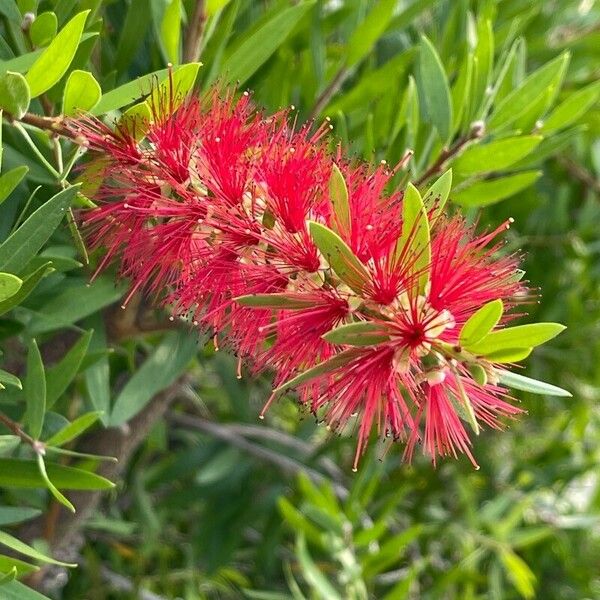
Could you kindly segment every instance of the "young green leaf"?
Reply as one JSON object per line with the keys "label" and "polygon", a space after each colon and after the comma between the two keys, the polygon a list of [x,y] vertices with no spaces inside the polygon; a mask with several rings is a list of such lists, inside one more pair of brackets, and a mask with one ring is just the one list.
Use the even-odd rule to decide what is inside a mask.
{"label": "young green leaf", "polygon": [[36,342],[33,338],[28,345],[27,366],[27,370],[24,382],[24,391],[27,408],[25,420],[27,424],[30,435],[37,440],[41,433],[45,415],[46,405],[46,383],[43,363],[39,349]]}
{"label": "young green leaf", "polygon": [[511,349],[521,349],[538,346],[550,340],[560,334],[567,327],[557,323],[535,323],[506,328],[494,331],[476,343],[469,344],[468,351],[478,354],[487,355],[499,351]]}
{"label": "young green leaf", "polygon": [[270,19],[239,44],[233,52],[225,59],[221,69],[223,81],[236,82],[240,85],[244,84],[246,80],[258,70],[283,43],[307,11],[315,3],[312,1],[303,1],[279,11]]}
{"label": "young green leaf", "polygon": [[507,363],[514,363],[526,359],[531,353],[534,347],[530,347],[526,348],[509,348],[496,351],[486,355],[485,358],[491,362],[500,364]]}
{"label": "young green leaf", "polygon": [[358,322],[340,326],[326,333],[322,338],[331,344],[361,346],[366,346],[375,345],[389,341],[389,336],[383,331],[381,326],[370,322]]}
{"label": "young green leaf", "polygon": [[329,182],[329,195],[335,217],[336,223],[345,231],[350,232],[351,220],[349,198],[347,186],[343,175],[338,166],[334,162],[331,175]]}
{"label": "young green leaf", "polygon": [[437,179],[425,193],[423,197],[423,202],[426,212],[428,212],[435,208],[435,212],[432,216],[432,222],[436,220],[438,216],[442,213],[449,196],[451,190],[452,184],[453,173],[452,169],[449,169]]}
{"label": "young green leaf", "polygon": [[569,53],[564,53],[541,67],[526,78],[520,86],[511,92],[499,103],[488,122],[487,127],[489,131],[508,126],[516,120],[529,109],[530,105],[534,102],[548,89],[557,87],[562,80],[569,61]]}
{"label": "young green leaf", "polygon": [[352,67],[361,61],[364,57],[368,55],[377,41],[386,30],[391,20],[397,4],[396,0],[381,0],[376,3],[363,21],[355,29],[349,39],[347,45],[347,54],[346,59],[348,67]]}
{"label": "young green leaf", "polygon": [[600,82],[597,81],[576,92],[568,95],[566,99],[554,109],[544,121],[540,130],[543,134],[567,127],[576,121],[582,116],[597,102],[600,95]]}
{"label": "young green leaf", "polygon": [[360,349],[352,348],[339,353],[328,360],[322,362],[291,379],[274,390],[273,393],[277,395],[299,386],[315,378],[327,373],[331,373],[352,360],[360,354]]}
{"label": "young green leaf", "polygon": [[13,386],[19,388],[17,389],[22,389],[22,385],[20,379],[16,376],[0,368],[0,383]]}
{"label": "young green leaf", "polygon": [[[21,489],[30,489],[45,488],[46,484],[39,471],[37,460],[32,460],[9,458],[0,458],[0,486]],[[100,490],[113,488],[114,484],[105,478],[86,470],[50,463],[46,465],[46,470],[54,485],[62,489],[77,490]]]}
{"label": "young green leaf", "polygon": [[174,64],[179,64],[180,60],[180,49],[182,6],[180,0],[171,0],[165,9],[160,28],[161,40],[165,50],[168,61]]}
{"label": "young green leaf", "polygon": [[309,222],[309,231],[313,241],[323,256],[337,276],[353,290],[360,293],[368,280],[369,275],[365,267],[353,253],[349,246],[334,232],[325,226],[315,222]]}
{"label": "young green leaf", "polygon": [[29,34],[31,41],[35,47],[44,47],[48,45],[57,34],[58,24],[57,15],[53,12],[48,11],[39,13],[31,25],[29,30]]}
{"label": "young green leaf", "polygon": [[497,171],[507,168],[531,153],[539,144],[543,138],[537,135],[517,136],[494,141],[487,144],[478,144],[471,146],[453,162],[453,167],[459,175],[468,176],[493,171]]}
{"label": "young green leaf", "polygon": [[422,36],[420,46],[419,70],[418,70],[420,86],[419,90],[422,94],[421,100],[430,121],[436,127],[442,143],[446,144],[449,140],[452,130],[453,119],[452,114],[452,101],[446,73],[435,48],[426,36]]}
{"label": "young green leaf", "polygon": [[500,320],[504,310],[503,301],[499,299],[487,303],[478,310],[466,321],[461,330],[459,336],[459,341],[460,345],[467,349],[472,345],[477,343],[490,333]]}
{"label": "young green leaf", "polygon": [[0,544],[4,545],[19,553],[44,563],[70,567],[75,567],[75,564],[58,561],[43,554],[34,548],[28,545],[4,531],[0,531]]}
{"label": "young green leaf", "polygon": [[417,189],[410,182],[405,190],[402,207],[402,233],[398,241],[396,249],[396,257],[404,257],[412,266],[412,273],[418,276],[417,282],[419,294],[423,292],[429,279],[429,269],[431,257],[429,219],[423,201]]}
{"label": "young green leaf", "polygon": [[8,312],[23,302],[35,288],[41,279],[53,271],[52,262],[47,262],[39,267],[27,277],[24,280],[22,285],[17,293],[3,302],[0,302],[0,316]]}
{"label": "young green leaf", "polygon": [[3,174],[0,178],[0,203],[4,202],[23,179],[29,170],[28,166],[19,166]]}
{"label": "young green leaf", "polygon": [[96,423],[102,414],[101,412],[90,412],[79,417],[67,425],[47,440],[44,443],[48,446],[61,446],[73,440],[85,431],[95,423]]}
{"label": "young green leaf", "polygon": [[454,192],[452,199],[455,203],[466,208],[487,206],[509,197],[530,186],[537,181],[542,174],[542,171],[527,171],[513,175],[506,176],[478,182],[462,189]]}
{"label": "young green leaf", "polygon": [[257,308],[286,309],[302,309],[316,306],[313,300],[303,298],[300,296],[296,297],[285,293],[275,293],[271,294],[258,294],[242,296],[233,299],[242,306]]}
{"label": "young green leaf", "polygon": [[36,458],[40,474],[47,488],[55,499],[61,504],[67,508],[70,512],[75,513],[76,511],[73,505],[58,489],[49,478],[46,469],[42,454],[38,453]]}
{"label": "young green leaf", "polygon": [[536,394],[563,397],[572,397],[571,393],[559,387],[531,378],[511,372],[499,369],[495,369],[501,383],[506,386],[516,389]]}
{"label": "young green leaf", "polygon": [[67,116],[75,115],[79,111],[87,112],[94,108],[98,103],[102,95],[101,89],[99,84],[90,72],[81,70],[73,70],[70,74],[66,82],[63,97],[63,114]]}
{"label": "young green leaf", "polygon": [[18,277],[9,273],[0,272],[0,302],[3,302],[14,296],[19,290],[24,282]]}
{"label": "young green leaf", "polygon": [[57,227],[74,198],[77,192],[78,186],[71,186],[57,194],[39,208],[13,233],[0,245],[0,270],[20,272],[30,261],[49,238]]}
{"label": "young green leaf", "polygon": [[89,331],[82,335],[79,339],[58,363],[47,371],[46,376],[47,387],[46,394],[46,403],[47,409],[50,409],[66,390],[78,372],[81,364],[86,354],[93,332]]}
{"label": "young green leaf", "polygon": [[19,119],[26,113],[29,107],[31,95],[29,86],[25,78],[19,73],[8,71],[0,77],[0,108],[11,114],[14,118]]}
{"label": "young green leaf", "polygon": [[508,577],[513,583],[518,592],[524,599],[535,598],[535,590],[536,576],[524,560],[509,548],[502,545],[499,549],[499,557]]}
{"label": "young green leaf", "polygon": [[36,60],[27,73],[26,78],[30,88],[32,97],[37,97],[53,87],[64,75],[72,62],[80,42],[89,11],[89,9],[77,14],[68,22]]}

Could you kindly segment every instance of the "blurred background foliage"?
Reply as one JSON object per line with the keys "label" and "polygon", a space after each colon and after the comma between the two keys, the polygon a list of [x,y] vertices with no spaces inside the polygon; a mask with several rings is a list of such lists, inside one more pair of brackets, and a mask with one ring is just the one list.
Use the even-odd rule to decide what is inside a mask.
{"label": "blurred background foliage", "polygon": [[[0,598],[41,599],[33,587],[56,599],[252,598],[256,600],[311,599],[600,599],[600,357],[599,330],[600,178],[600,6],[593,0],[80,0],[1,0],[0,5],[0,103],[5,110],[0,198],[0,270],[10,274],[1,280],[2,411],[23,424],[26,434],[57,448],[46,456],[50,485],[29,461],[37,451],[11,429],[0,437],[0,543],[17,552],[0,555]],[[87,179],[71,167],[80,157],[76,146],[45,131],[60,128],[60,115],[82,109],[105,115],[111,123],[149,91],[151,81],[164,79],[170,62],[183,87],[205,89],[215,83],[253,90],[256,103],[271,112],[294,104],[299,120],[331,118],[332,139],[366,160],[397,163],[410,148],[415,154],[395,183],[417,182],[424,187],[440,170],[453,166],[452,206],[485,229],[514,216],[506,250],[522,252],[528,281],[543,293],[529,308],[532,319],[565,322],[567,332],[527,361],[526,373],[572,390],[572,399],[517,394],[529,414],[502,433],[486,431],[474,443],[481,469],[475,472],[467,460],[445,461],[434,470],[424,457],[404,466],[397,448],[376,441],[354,475],[350,470],[354,436],[335,437],[301,413],[291,398],[281,400],[259,424],[256,417],[270,390],[269,377],[236,379],[236,361],[154,309],[138,294],[125,312],[118,307],[124,291],[109,274],[89,283],[97,255],[87,264],[71,211],[86,205],[86,198],[67,183]],[[73,518],[47,491],[107,488],[94,471],[115,480],[112,492],[66,493],[80,511]],[[120,465],[57,453],[64,444],[72,451],[118,456]],[[47,564],[49,555],[80,564],[76,569]],[[68,463],[79,471],[61,471]]]}

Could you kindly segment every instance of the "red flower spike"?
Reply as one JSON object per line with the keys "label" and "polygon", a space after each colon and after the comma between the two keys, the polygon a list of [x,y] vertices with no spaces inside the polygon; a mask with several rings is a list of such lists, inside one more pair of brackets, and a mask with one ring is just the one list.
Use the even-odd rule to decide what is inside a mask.
{"label": "red flower spike", "polygon": [[[428,234],[402,236],[404,193],[387,190],[395,172],[380,164],[376,168],[346,160],[340,148],[331,152],[325,136],[331,125],[294,127],[286,110],[268,118],[254,109],[249,95],[213,90],[199,99],[176,99],[168,89],[151,95],[152,121],[145,123],[146,137],[139,141],[122,126],[115,131],[90,116],[70,123],[101,164],[99,188],[93,197],[99,207],[85,213],[82,219],[92,248],[105,248],[98,270],[118,259],[120,276],[130,278],[132,290],[146,289],[173,312],[212,332],[239,355],[238,377],[242,358],[249,361],[254,371],[272,368],[277,389],[267,402],[261,416],[282,390],[295,386],[301,403],[335,430],[358,429],[354,469],[372,433],[406,442],[405,457],[410,460],[419,442],[435,464],[438,456],[466,455],[476,467],[468,428],[501,428],[503,420],[520,414],[498,382],[498,364],[459,346],[461,328],[485,303],[500,299],[507,310],[522,302],[527,292],[517,276],[518,256],[501,256],[498,238],[507,225],[480,236],[460,216],[448,217],[426,203]],[[316,247],[307,223],[316,221],[324,237]],[[329,196],[332,172],[336,176],[335,200]],[[251,307],[235,300],[240,297],[256,298]],[[347,246],[336,248],[340,236]],[[501,327],[512,315],[502,315]],[[411,201],[420,201],[414,188]]]}

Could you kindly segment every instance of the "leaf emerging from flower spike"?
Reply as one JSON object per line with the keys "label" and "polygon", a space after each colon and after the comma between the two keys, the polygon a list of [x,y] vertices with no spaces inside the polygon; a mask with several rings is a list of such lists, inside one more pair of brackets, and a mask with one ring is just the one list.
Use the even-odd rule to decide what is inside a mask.
{"label": "leaf emerging from flower spike", "polygon": [[490,302],[483,306],[469,318],[462,328],[459,337],[459,341],[462,346],[468,349],[473,345],[479,342],[490,333],[500,320],[504,309],[502,301],[498,299]]}
{"label": "leaf emerging from flower spike", "polygon": [[315,306],[315,302],[311,299],[304,299],[300,297],[296,297],[283,293],[276,293],[272,294],[259,294],[242,296],[235,298],[235,301],[242,306],[257,308],[288,309],[301,309]]}
{"label": "leaf emerging from flower spike", "polygon": [[351,361],[360,354],[360,350],[355,348],[351,348],[340,353],[291,379],[274,390],[272,394],[277,395],[285,392],[309,381],[313,379],[334,371]]}
{"label": "leaf emerging from flower spike", "polygon": [[435,208],[435,211],[430,220],[434,222],[443,211],[451,190],[452,184],[452,169],[448,169],[445,173],[436,180],[426,192],[423,197],[424,206],[427,211],[431,210]]}
{"label": "leaf emerging from flower spike", "polygon": [[503,370],[497,370],[500,382],[509,387],[536,394],[548,395],[562,397],[572,397],[571,393],[557,386],[531,378],[526,377],[518,374]]}
{"label": "leaf emerging from flower spike", "polygon": [[521,349],[538,346],[546,342],[560,334],[566,327],[556,323],[537,323],[518,326],[494,331],[483,338],[480,342],[469,346],[469,350],[474,353],[484,355],[489,355],[495,352],[506,350]]}
{"label": "leaf emerging from flower spike", "polygon": [[389,341],[389,336],[383,332],[381,326],[375,323],[367,322],[359,322],[340,326],[330,331],[323,336],[323,339],[334,344],[358,346],[368,346],[375,345]]}
{"label": "leaf emerging from flower spike", "polygon": [[347,186],[343,175],[338,166],[334,163],[329,183],[329,189],[330,201],[338,224],[345,230],[350,230],[351,220],[348,192]]}
{"label": "leaf emerging from flower spike", "polygon": [[419,192],[410,182],[404,195],[402,215],[403,220],[402,233],[396,248],[396,258],[403,257],[413,264],[412,272],[418,276],[418,291],[423,292],[429,279],[429,267],[431,258],[430,235],[429,222],[423,201]]}
{"label": "leaf emerging from flower spike", "polygon": [[534,347],[528,347],[526,348],[509,348],[490,353],[485,356],[486,359],[492,362],[499,363],[513,363],[526,359],[531,353]]}
{"label": "leaf emerging from flower spike", "polygon": [[309,222],[309,228],[310,234],[315,244],[327,261],[330,266],[339,278],[357,293],[361,293],[364,286],[369,276],[367,270],[344,241],[334,232],[328,228],[316,222]]}

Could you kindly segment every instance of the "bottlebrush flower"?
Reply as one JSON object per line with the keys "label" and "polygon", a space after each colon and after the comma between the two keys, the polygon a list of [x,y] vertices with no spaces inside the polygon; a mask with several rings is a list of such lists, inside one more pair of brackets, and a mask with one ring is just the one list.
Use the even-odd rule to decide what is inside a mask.
{"label": "bottlebrush flower", "polygon": [[443,210],[451,187],[451,172],[446,173],[423,194],[410,184],[404,191],[389,191],[396,170],[345,160],[340,149],[332,151],[325,135],[329,122],[316,130],[290,125],[288,110],[269,117],[255,110],[246,92],[237,100],[231,92],[212,91],[199,100],[174,96],[171,85],[153,91],[148,119],[133,133],[123,121],[114,132],[92,117],[73,121],[70,126],[94,153],[102,180],[94,197],[98,207],[82,215],[92,246],[107,249],[98,269],[117,259],[121,275],[130,278],[132,289],[146,288],[175,314],[215,333],[215,338],[231,348],[255,370],[274,370],[276,388],[264,409],[288,390],[297,389],[299,401],[334,429],[358,429],[354,469],[373,432],[406,443],[405,456],[410,459],[418,443],[435,463],[438,456],[466,454],[474,465],[469,428],[477,435],[482,426],[497,428],[522,411],[513,405],[508,386],[540,393],[569,394],[563,390],[512,373],[505,367],[526,357],[535,346],[550,340],[564,328],[550,322],[509,327],[512,309],[527,299],[527,287],[520,281],[519,256],[503,254],[500,236],[510,223],[480,235],[459,216],[447,216]]}

